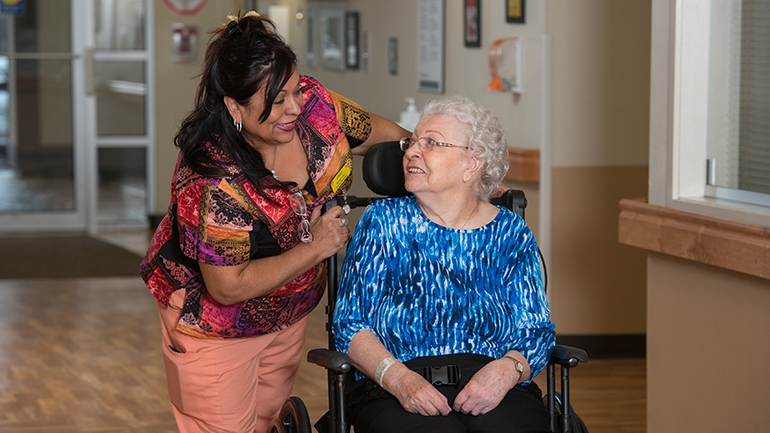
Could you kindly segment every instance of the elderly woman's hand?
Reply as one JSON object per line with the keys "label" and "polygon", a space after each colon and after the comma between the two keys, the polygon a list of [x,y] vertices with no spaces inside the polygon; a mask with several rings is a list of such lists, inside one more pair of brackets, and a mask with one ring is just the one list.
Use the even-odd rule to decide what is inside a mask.
{"label": "elderly woman's hand", "polygon": [[312,213],[310,219],[311,230],[313,235],[312,245],[319,249],[324,258],[328,258],[340,250],[350,238],[350,230],[343,209],[339,206],[335,206],[327,210],[322,216],[320,207],[315,208]]}
{"label": "elderly woman's hand", "polygon": [[398,399],[403,408],[407,411],[425,416],[448,415],[451,409],[448,404],[446,397],[442,394],[431,384],[418,374],[402,364],[398,364],[393,366],[383,380],[383,386]]}
{"label": "elderly woman's hand", "polygon": [[503,359],[499,359],[489,363],[476,373],[456,397],[452,408],[458,412],[474,415],[484,414],[497,407],[508,392],[515,386],[519,379],[519,375],[512,370],[510,361]]}

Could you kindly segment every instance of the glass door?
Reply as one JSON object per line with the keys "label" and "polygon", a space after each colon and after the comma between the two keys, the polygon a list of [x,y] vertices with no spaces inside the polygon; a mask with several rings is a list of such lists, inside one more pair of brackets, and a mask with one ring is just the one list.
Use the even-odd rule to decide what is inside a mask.
{"label": "glass door", "polygon": [[86,230],[93,232],[115,227],[147,227],[148,204],[152,187],[147,167],[152,167],[153,108],[153,61],[151,48],[152,3],[146,0],[25,0],[17,11],[0,14],[0,231],[47,230]]}
{"label": "glass door", "polygon": [[22,8],[0,15],[0,230],[57,229],[86,228],[86,205],[82,130],[77,127],[80,114],[77,109],[77,49],[73,30],[79,27],[82,14],[70,1],[29,1],[21,2]]}
{"label": "glass door", "polygon": [[93,208],[91,230],[130,227],[147,227],[148,209],[151,187],[147,167],[151,167],[153,127],[152,103],[153,71],[150,37],[152,25],[152,7],[147,0],[93,0],[93,12],[88,14],[94,19],[86,56],[88,105],[92,128],[90,132],[96,146],[91,155],[94,162],[92,174],[96,180],[89,191],[97,205]]}

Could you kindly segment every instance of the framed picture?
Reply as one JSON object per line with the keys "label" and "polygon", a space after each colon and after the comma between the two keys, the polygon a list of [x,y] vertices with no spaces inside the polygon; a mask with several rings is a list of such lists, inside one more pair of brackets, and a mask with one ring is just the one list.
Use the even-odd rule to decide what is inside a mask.
{"label": "framed picture", "polygon": [[326,68],[343,71],[346,67],[345,60],[345,8],[341,6],[320,6],[318,10],[318,16],[320,27],[320,65]]}
{"label": "framed picture", "polygon": [[346,35],[346,67],[349,69],[359,69],[359,12],[346,12],[346,19],[345,31]]}
{"label": "framed picture", "polygon": [[481,46],[481,25],[480,14],[481,0],[464,0],[464,35],[465,47],[473,47],[477,48]]}
{"label": "framed picture", "polygon": [[397,75],[398,71],[398,39],[394,37],[390,37],[388,45],[388,70],[391,75]]}
{"label": "framed picture", "polygon": [[308,9],[306,21],[307,23],[307,62],[308,66],[312,67],[316,67],[316,13],[315,9],[311,5]]}
{"label": "framed picture", "polygon": [[525,0],[506,0],[506,22],[510,23],[514,23],[525,24]]}

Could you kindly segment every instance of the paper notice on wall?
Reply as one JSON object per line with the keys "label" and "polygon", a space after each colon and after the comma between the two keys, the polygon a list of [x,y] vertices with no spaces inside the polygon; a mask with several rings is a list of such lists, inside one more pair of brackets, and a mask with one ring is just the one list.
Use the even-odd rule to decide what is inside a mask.
{"label": "paper notice on wall", "polygon": [[417,0],[417,42],[417,87],[419,91],[434,93],[444,93],[444,43],[445,7],[444,0]]}

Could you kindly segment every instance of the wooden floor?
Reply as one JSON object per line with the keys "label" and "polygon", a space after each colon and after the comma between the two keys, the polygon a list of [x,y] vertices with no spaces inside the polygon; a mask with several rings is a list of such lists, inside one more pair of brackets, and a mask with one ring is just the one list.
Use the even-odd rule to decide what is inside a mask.
{"label": "wooden floor", "polygon": [[[0,280],[0,431],[5,433],[26,432],[121,432],[160,433],[176,431],[165,385],[158,319],[154,300],[138,277],[49,280]],[[646,381],[644,360],[594,360],[575,369],[572,376],[572,393],[575,409],[581,414],[592,433],[645,432]],[[304,400],[314,422],[326,409],[326,375],[322,368],[302,362],[294,393]],[[318,308],[311,316],[306,347],[326,347],[323,308]]]}

